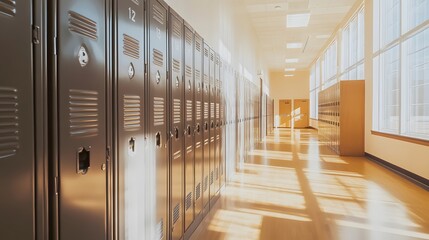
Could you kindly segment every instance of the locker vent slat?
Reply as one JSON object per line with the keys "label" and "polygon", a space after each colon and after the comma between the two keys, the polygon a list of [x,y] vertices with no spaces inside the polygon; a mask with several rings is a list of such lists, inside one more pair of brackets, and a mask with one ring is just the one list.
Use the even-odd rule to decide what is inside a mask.
{"label": "locker vent slat", "polygon": [[205,176],[204,181],[203,188],[203,192],[206,192],[208,188],[208,176]]}
{"label": "locker vent slat", "polygon": [[201,52],[201,43],[199,41],[195,41],[195,47],[198,52]]}
{"label": "locker vent slat", "polygon": [[179,203],[174,207],[173,214],[173,224],[175,224],[178,220],[180,216],[180,203]]}
{"label": "locker vent slat", "polygon": [[216,118],[219,118],[220,116],[220,112],[219,103],[216,103]]}
{"label": "locker vent slat", "polygon": [[85,90],[69,89],[69,111],[70,135],[73,137],[90,137],[97,136],[99,131],[99,119],[98,92],[95,91]]}
{"label": "locker vent slat", "polygon": [[181,156],[181,150],[176,151],[173,155],[173,160],[179,159]]}
{"label": "locker vent slat", "polygon": [[97,38],[97,23],[94,21],[84,16],[72,11],[68,11],[69,19],[69,28],[68,26],[69,31],[85,36],[94,40],[98,39]]}
{"label": "locker vent slat", "polygon": [[212,185],[214,181],[214,173],[212,170],[210,173],[210,185]]}
{"label": "locker vent slat", "polygon": [[206,47],[204,50],[204,56],[207,57],[209,56],[209,51]]}
{"label": "locker vent slat", "polygon": [[191,67],[188,65],[186,65],[185,70],[185,76],[188,77],[192,77],[192,67]]}
{"label": "locker vent slat", "polygon": [[153,49],[153,63],[158,66],[163,67],[164,63],[164,56],[163,52],[157,49]]}
{"label": "locker vent slat", "polygon": [[198,200],[200,198],[201,194],[201,183],[198,183],[196,187],[195,194],[195,199]]}
{"label": "locker vent slat", "polygon": [[185,35],[185,40],[188,45],[192,45],[192,33],[188,31],[187,31]]}
{"label": "locker vent slat", "polygon": [[208,119],[209,117],[209,104],[206,102],[204,102],[204,119]]}
{"label": "locker vent slat", "polygon": [[192,113],[193,111],[193,102],[191,100],[187,100],[186,103],[186,113],[187,121],[192,121],[193,119]]}
{"label": "locker vent slat", "polygon": [[0,0],[0,13],[6,15],[10,17],[14,17],[16,14],[16,1],[12,0]]}
{"label": "locker vent slat", "polygon": [[154,126],[160,126],[164,125],[165,121],[165,102],[164,98],[154,97],[154,103],[153,101],[154,107],[153,106],[154,112]]}
{"label": "locker vent slat", "polygon": [[197,142],[195,145],[195,147],[196,149],[201,148],[201,142]]}
{"label": "locker vent slat", "polygon": [[141,5],[140,4],[139,0],[130,0],[137,5]]}
{"label": "locker vent slat", "polygon": [[178,72],[180,72],[180,68],[181,62],[178,60],[173,58],[173,71]]}
{"label": "locker vent slat", "polygon": [[163,25],[165,22],[165,17],[163,12],[164,12],[160,7],[154,4],[153,7],[153,18],[158,22]]}
{"label": "locker vent slat", "polygon": [[18,90],[14,88],[0,87],[0,159],[12,156],[16,154],[20,146],[19,141],[19,119],[18,114],[19,110],[18,97]]}
{"label": "locker vent slat", "polygon": [[179,99],[174,99],[173,102],[173,120],[174,124],[180,123],[181,121],[181,100]]}
{"label": "locker vent slat", "polygon": [[195,69],[195,79],[200,79],[201,75],[201,72],[199,70]]}
{"label": "locker vent slat", "polygon": [[[193,146],[191,146],[193,145],[189,146],[186,148],[186,152],[187,154],[191,154],[193,150]],[[189,142],[188,144],[190,144]]]}
{"label": "locker vent slat", "polygon": [[138,59],[140,58],[140,42],[136,39],[126,34],[123,34],[123,54],[124,54],[133,58]]}
{"label": "locker vent slat", "polygon": [[141,127],[141,101],[140,96],[126,95],[124,95],[124,129],[127,131],[135,131],[140,129]]}
{"label": "locker vent slat", "polygon": [[210,113],[211,115],[209,116],[215,117],[215,110],[214,106],[215,106],[213,102],[211,103],[210,104]]}
{"label": "locker vent slat", "polygon": [[164,223],[163,219],[161,219],[156,226],[156,234],[159,235],[155,238],[158,239],[163,239],[164,235]]}
{"label": "locker vent slat", "polygon": [[201,101],[196,101],[196,118],[197,120],[201,120]]}
{"label": "locker vent slat", "polygon": [[176,37],[181,38],[182,35],[181,30],[181,26],[180,22],[176,20],[177,21],[173,21],[173,32]]}
{"label": "locker vent slat", "polygon": [[185,209],[188,210],[192,205],[192,192],[189,192],[187,195],[185,205]]}
{"label": "locker vent slat", "polygon": [[210,54],[210,61],[214,61],[214,56],[212,52]]}

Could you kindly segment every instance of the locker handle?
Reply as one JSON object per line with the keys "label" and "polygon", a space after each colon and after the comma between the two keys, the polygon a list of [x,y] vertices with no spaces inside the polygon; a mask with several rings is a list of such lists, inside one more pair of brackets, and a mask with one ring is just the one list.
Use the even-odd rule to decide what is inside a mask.
{"label": "locker handle", "polygon": [[160,148],[162,143],[161,134],[160,132],[157,132],[155,137],[156,139],[156,147],[159,148]]}
{"label": "locker handle", "polygon": [[195,131],[198,133],[200,133],[200,124],[197,124],[196,127]]}
{"label": "locker handle", "polygon": [[85,175],[88,171],[90,167],[90,151],[91,147],[90,146],[87,148],[83,147],[79,147],[77,153],[77,160],[76,158],[77,166],[77,173],[80,174]]}
{"label": "locker handle", "polygon": [[211,121],[211,129],[215,128],[214,127],[214,123],[215,122]]}
{"label": "locker handle", "polygon": [[136,141],[134,137],[130,137],[132,138],[129,140],[129,151],[132,153],[136,152],[135,151],[135,143]]}
{"label": "locker handle", "polygon": [[179,138],[179,130],[176,126],[174,133],[174,136],[177,141]]}
{"label": "locker handle", "polygon": [[192,130],[191,132],[191,127],[189,124],[187,127],[187,131],[186,131],[188,136],[191,136]]}

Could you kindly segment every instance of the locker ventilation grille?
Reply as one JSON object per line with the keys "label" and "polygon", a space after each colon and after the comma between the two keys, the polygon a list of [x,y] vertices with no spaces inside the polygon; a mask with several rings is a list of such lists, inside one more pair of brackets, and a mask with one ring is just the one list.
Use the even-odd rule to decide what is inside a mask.
{"label": "locker ventilation grille", "polygon": [[140,96],[126,95],[124,95],[124,129],[127,131],[132,131],[139,130],[141,127],[141,101]]}
{"label": "locker ventilation grille", "polygon": [[125,34],[123,34],[123,52],[124,54],[133,58],[138,59],[140,58],[140,44],[138,40],[133,38],[132,37]]}
{"label": "locker ventilation grille", "polygon": [[16,1],[12,0],[0,0],[0,13],[8,16],[13,17],[16,15]]}
{"label": "locker ventilation grille", "polygon": [[208,54],[209,51],[206,47],[204,50],[204,56],[207,57],[209,56],[209,52]]}
{"label": "locker ventilation grille", "polygon": [[176,72],[180,72],[180,66],[181,64],[179,60],[175,59],[173,59],[173,70]]}
{"label": "locker ventilation grille", "polygon": [[208,145],[209,143],[209,139],[205,139],[204,141],[204,145]]}
{"label": "locker ventilation grille", "polygon": [[153,5],[153,19],[154,19],[159,22],[159,23],[163,25],[165,22],[165,17],[163,13],[163,11],[159,6],[155,5]]}
{"label": "locker ventilation grille", "polygon": [[220,112],[219,103],[216,103],[216,118],[219,118],[220,116]]}
{"label": "locker ventilation grille", "polygon": [[195,146],[196,149],[201,148],[201,142],[197,142]]}
{"label": "locker ventilation grille", "polygon": [[201,195],[201,183],[198,183],[196,187],[195,193],[195,197],[197,201],[200,197]]}
{"label": "locker ventilation grille", "polygon": [[208,119],[209,117],[209,106],[207,102],[204,102],[204,119]]}
{"label": "locker ventilation grille", "polygon": [[175,21],[173,21],[173,31],[174,35],[180,39],[182,35],[181,30],[181,25],[179,21],[177,20]]}
{"label": "locker ventilation grille", "polygon": [[158,66],[163,67],[164,59],[163,52],[159,51],[161,50],[153,49],[153,63]]}
{"label": "locker ventilation grille", "polygon": [[200,79],[201,75],[201,72],[199,70],[195,69],[195,79]]}
{"label": "locker ventilation grille", "polygon": [[210,185],[214,184],[213,183],[214,177],[214,173],[212,170],[210,173]]}
{"label": "locker ventilation grille", "polygon": [[191,46],[192,44],[192,33],[191,33],[188,31],[187,31],[185,36],[185,40],[187,44]]}
{"label": "locker ventilation grille", "polygon": [[19,135],[18,98],[18,89],[4,87],[0,87],[0,159],[12,156],[16,154],[19,148]]}
{"label": "locker ventilation grille", "polygon": [[140,5],[139,0],[130,0],[137,5],[139,5],[139,3]]}
{"label": "locker ventilation grille", "polygon": [[179,99],[174,99],[173,102],[173,120],[174,124],[180,123],[181,121],[181,100]]}
{"label": "locker ventilation grille", "polygon": [[197,51],[200,52],[201,52],[201,43],[199,41],[195,41],[195,46]]}
{"label": "locker ventilation grille", "polygon": [[164,125],[165,119],[165,115],[164,110],[165,112],[164,102],[165,104],[164,98],[154,97],[154,126],[160,126]]}
{"label": "locker ventilation grille", "polygon": [[158,236],[157,239],[163,239],[164,235],[164,222],[162,218],[158,224],[157,224],[156,228],[156,232]]}
{"label": "locker ventilation grille", "polygon": [[210,114],[212,115],[209,115],[213,117],[211,118],[215,117],[215,110],[214,105],[215,107],[214,103],[210,103]]}
{"label": "locker ventilation grille", "polygon": [[180,203],[178,204],[174,207],[173,214],[173,224],[175,224],[178,220],[180,216]]}
{"label": "locker ventilation grille", "polygon": [[98,119],[99,115],[98,102],[98,92],[94,91],[70,89],[69,92],[69,97],[70,135],[73,137],[92,137],[98,135],[99,128]]}
{"label": "locker ventilation grille", "polygon": [[68,11],[69,17],[69,31],[82,35],[95,40],[97,39],[97,23],[94,21],[84,16],[72,11]]}
{"label": "locker ventilation grille", "polygon": [[208,188],[208,176],[205,176],[203,190],[203,192],[206,192]]}
{"label": "locker ventilation grille", "polygon": [[200,101],[196,101],[196,118],[197,120],[201,120],[201,103]]}
{"label": "locker ventilation grille", "polygon": [[187,210],[191,207],[192,203],[192,192],[190,192],[187,194],[185,206],[186,210]]}
{"label": "locker ventilation grille", "polygon": [[210,61],[214,61],[214,54],[212,53],[210,53]]}
{"label": "locker ventilation grille", "polygon": [[173,155],[173,160],[179,159],[181,156],[181,151],[179,150],[180,151],[176,151]]}
{"label": "locker ventilation grille", "polygon": [[192,68],[188,65],[186,65],[185,69],[185,73],[186,77],[192,77]]}
{"label": "locker ventilation grille", "polygon": [[203,81],[204,79],[204,85],[209,85],[208,82],[209,82],[209,78],[207,74],[204,73],[203,79],[204,77]]}
{"label": "locker ventilation grille", "polygon": [[185,101],[187,102],[186,105],[186,113],[187,121],[192,121],[193,119],[192,113],[193,111],[192,112],[193,108],[193,102],[190,100]]}

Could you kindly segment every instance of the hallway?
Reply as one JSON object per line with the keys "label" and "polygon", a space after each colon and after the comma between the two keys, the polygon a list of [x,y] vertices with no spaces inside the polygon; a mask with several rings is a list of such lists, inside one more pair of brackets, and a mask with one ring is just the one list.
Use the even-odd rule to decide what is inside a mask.
{"label": "hallway", "polygon": [[242,168],[225,188],[221,198],[211,212],[194,233],[191,239],[229,239],[246,240],[269,239],[357,239],[429,239],[429,193],[414,184],[374,163],[363,158],[339,157],[318,141],[317,131],[308,129],[296,130],[276,129],[274,135],[269,135],[266,140],[250,153]]}

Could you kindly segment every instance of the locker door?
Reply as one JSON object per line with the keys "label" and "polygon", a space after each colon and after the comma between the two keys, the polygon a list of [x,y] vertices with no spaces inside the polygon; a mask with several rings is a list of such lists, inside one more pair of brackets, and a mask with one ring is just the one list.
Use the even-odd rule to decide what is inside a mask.
{"label": "locker door", "polygon": [[220,59],[218,54],[216,52],[215,57],[215,66],[214,70],[215,82],[214,96],[215,108],[215,139],[214,168],[214,184],[215,194],[218,194],[220,187],[220,168],[219,170],[220,164],[220,145],[221,141],[220,136],[221,138],[220,131],[220,91],[220,69],[219,67],[220,63]]}
{"label": "locker door", "polygon": [[194,36],[193,31],[186,23],[185,27],[184,40],[184,54],[185,76],[185,89],[184,89],[186,105],[185,112],[185,183],[185,231],[194,220],[194,200],[195,178],[194,155],[194,84],[194,63],[193,59],[194,49]]}
{"label": "locker door", "polygon": [[120,239],[144,239],[144,219],[145,215],[144,206],[144,181],[142,172],[145,170],[144,131],[145,124],[143,115],[145,98],[144,95],[144,1],[128,0],[122,1],[116,0],[114,4],[116,27],[114,31],[115,37],[116,50],[114,59],[116,72],[115,81],[115,91],[117,102],[114,106],[117,114],[115,124],[117,133],[117,167],[118,191],[118,211],[119,233]]}
{"label": "locker door", "polygon": [[1,54],[0,63],[0,180],[0,190],[2,194],[0,198],[0,235],[2,239],[34,239],[35,222],[33,214],[35,205],[34,198],[34,124],[33,94],[32,53],[32,1],[0,1],[0,28],[2,32],[0,36],[0,50]]}
{"label": "locker door", "polygon": [[215,82],[215,55],[214,51],[210,48],[209,63],[209,80],[210,88],[209,86],[210,112],[210,140],[209,169],[210,169],[209,176],[209,183],[210,201],[215,195],[216,191],[214,183],[215,181],[214,173],[215,169],[215,151],[216,153],[215,144],[215,140],[216,136],[215,129],[215,109],[215,99],[216,101],[215,94],[216,89]]}
{"label": "locker door", "polygon": [[107,86],[109,77],[107,72],[108,60],[106,22],[106,1],[102,0],[88,1],[74,1],[58,0],[58,71],[57,75],[58,91],[58,118],[59,134],[58,138],[59,148],[58,152],[59,176],[59,239],[106,239],[106,196],[107,182],[106,178],[107,142],[107,123],[106,100]]}
{"label": "locker door", "polygon": [[170,203],[170,215],[171,233],[172,239],[180,239],[183,233],[183,213],[184,171],[184,155],[183,150],[184,139],[183,104],[184,87],[183,78],[183,21],[170,7],[169,22],[169,50],[170,56],[169,60],[170,72],[169,90],[170,116],[169,122],[170,132],[170,164],[171,168],[170,173],[170,181],[171,187],[170,192],[171,196]]}
{"label": "locker door", "polygon": [[168,174],[168,140],[170,137],[167,131],[167,117],[166,113],[167,107],[167,29],[167,9],[166,4],[158,0],[150,0],[148,10],[149,37],[148,62],[149,67],[148,76],[148,107],[149,120],[147,132],[148,136],[148,145],[147,147],[149,159],[146,163],[148,167],[147,172],[147,180],[150,186],[148,186],[149,192],[147,192],[148,210],[148,224],[150,227],[150,239],[168,239],[166,232],[168,221],[167,215],[168,209]]}
{"label": "locker door", "polygon": [[204,171],[203,178],[203,208],[205,212],[208,207],[209,199],[210,195],[209,194],[209,183],[210,167],[209,163],[210,155],[210,129],[209,131],[210,125],[210,107],[209,109],[210,99],[209,90],[210,84],[209,74],[210,64],[209,56],[210,54],[210,49],[208,45],[204,43],[203,58],[203,119],[203,136],[204,140],[203,145],[203,173]]}
{"label": "locker door", "polygon": [[195,119],[195,136],[194,140],[195,162],[195,192],[194,196],[195,206],[195,219],[198,216],[202,216],[203,200],[202,194],[203,186],[203,143],[204,145],[203,130],[204,122],[202,109],[204,104],[203,99],[203,41],[201,37],[197,34],[195,34],[194,63],[195,89],[194,93]]}

